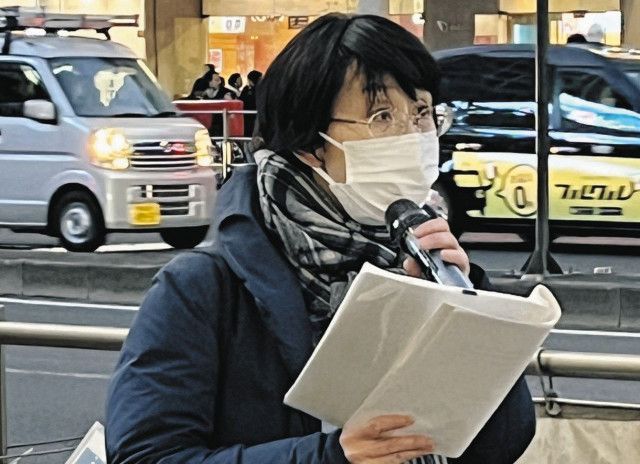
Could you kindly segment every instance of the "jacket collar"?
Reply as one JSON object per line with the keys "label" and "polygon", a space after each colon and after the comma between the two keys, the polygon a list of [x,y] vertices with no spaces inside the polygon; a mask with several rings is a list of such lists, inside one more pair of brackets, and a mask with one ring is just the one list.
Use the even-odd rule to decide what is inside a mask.
{"label": "jacket collar", "polygon": [[219,191],[213,223],[215,240],[218,249],[232,270],[237,275],[254,298],[265,326],[278,341],[281,354],[287,366],[292,382],[298,376],[312,352],[312,332],[300,285],[285,259],[278,251],[266,233],[259,203],[257,183],[257,165],[236,167],[231,177]]}

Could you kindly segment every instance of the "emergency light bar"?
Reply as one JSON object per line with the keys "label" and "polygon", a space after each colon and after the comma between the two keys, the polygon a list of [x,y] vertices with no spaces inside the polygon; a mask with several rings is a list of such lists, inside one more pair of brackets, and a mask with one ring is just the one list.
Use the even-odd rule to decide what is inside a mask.
{"label": "emergency light bar", "polygon": [[109,36],[108,32],[111,27],[138,27],[139,15],[91,15],[50,13],[42,9],[28,9],[20,7],[6,7],[0,9],[0,32],[19,31],[34,28],[44,29],[48,32],[55,32],[63,30],[72,31],[83,29],[94,30]]}

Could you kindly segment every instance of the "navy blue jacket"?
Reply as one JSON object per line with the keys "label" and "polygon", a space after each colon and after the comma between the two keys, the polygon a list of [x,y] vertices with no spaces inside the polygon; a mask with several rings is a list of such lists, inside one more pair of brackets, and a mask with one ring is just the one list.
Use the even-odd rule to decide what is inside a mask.
{"label": "navy blue jacket", "polygon": [[[165,267],[156,277],[131,328],[108,391],[106,440],[109,464],[228,464],[346,463],[337,432],[326,434],[320,432],[320,421],[284,405],[282,399],[312,353],[311,330],[299,284],[288,265],[264,232],[258,202],[255,167],[237,168],[230,181],[220,191],[214,227],[217,235],[214,247],[182,254]],[[520,456],[534,436],[535,422],[530,392],[521,378],[469,448],[455,463],[511,464]],[[474,280],[482,279],[483,273],[476,268]]]}

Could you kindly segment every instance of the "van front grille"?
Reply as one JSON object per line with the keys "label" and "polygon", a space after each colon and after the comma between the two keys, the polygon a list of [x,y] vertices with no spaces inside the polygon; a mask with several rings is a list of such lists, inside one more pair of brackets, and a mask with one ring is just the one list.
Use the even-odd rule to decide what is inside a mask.
{"label": "van front grille", "polygon": [[192,186],[184,184],[178,184],[174,185],[141,185],[134,187],[134,192],[132,200],[137,203],[152,201],[160,205],[161,216],[187,216],[190,212],[190,202],[194,194],[191,187],[197,188],[197,185]]}
{"label": "van front grille", "polygon": [[189,185],[142,185],[138,186],[141,190],[142,199],[180,199],[189,198],[190,194],[189,189]]}
{"label": "van front grille", "polygon": [[176,142],[159,141],[155,142],[143,142],[134,144],[134,154],[130,157],[131,169],[141,171],[165,171],[188,170],[194,169],[197,165],[195,145],[191,142]]}
{"label": "van front grille", "polygon": [[189,202],[182,202],[180,203],[174,203],[161,205],[160,209],[161,211],[161,216],[183,216],[189,214]]}

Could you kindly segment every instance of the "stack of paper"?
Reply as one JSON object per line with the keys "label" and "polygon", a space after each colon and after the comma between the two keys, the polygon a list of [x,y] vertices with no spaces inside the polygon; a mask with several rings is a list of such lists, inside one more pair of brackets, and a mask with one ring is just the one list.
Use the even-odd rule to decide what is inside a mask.
{"label": "stack of paper", "polygon": [[381,414],[408,414],[416,419],[415,424],[401,432],[425,434],[433,438],[436,444],[435,453],[452,457],[460,456],[497,408],[560,317],[560,307],[550,291],[542,286],[537,286],[528,298],[483,291],[449,287],[414,278],[393,274],[366,263],[354,282],[323,338],[297,380],[285,397],[286,404],[339,427],[349,423],[359,424]]}

